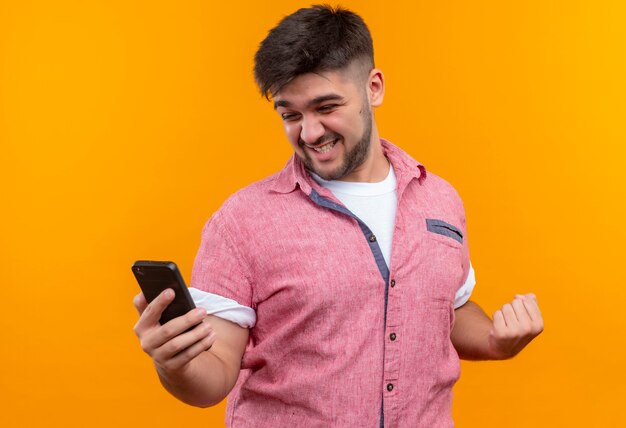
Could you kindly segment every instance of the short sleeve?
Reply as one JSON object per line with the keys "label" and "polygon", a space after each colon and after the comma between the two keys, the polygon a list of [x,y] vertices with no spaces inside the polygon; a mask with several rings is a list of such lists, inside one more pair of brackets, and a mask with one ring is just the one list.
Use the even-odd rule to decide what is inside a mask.
{"label": "short sleeve", "polygon": [[201,237],[201,243],[193,267],[190,286],[204,292],[214,294],[234,301],[240,305],[252,308],[252,287],[250,279],[248,264],[243,260],[236,241],[231,234],[226,225],[222,213],[218,210],[204,226]]}
{"label": "short sleeve", "polygon": [[470,261],[469,264],[469,268],[467,277],[463,285],[457,290],[455,297],[454,308],[456,309],[465,304],[469,299],[473,291],[475,284],[476,284],[474,270]]}
{"label": "short sleeve", "polygon": [[457,208],[461,215],[461,222],[463,235],[462,242],[463,260],[462,264],[464,273],[465,281],[458,289],[455,295],[454,308],[458,308],[463,305],[469,300],[475,285],[475,274],[470,259],[468,237],[465,211],[464,204],[455,189],[456,198],[458,203]]}

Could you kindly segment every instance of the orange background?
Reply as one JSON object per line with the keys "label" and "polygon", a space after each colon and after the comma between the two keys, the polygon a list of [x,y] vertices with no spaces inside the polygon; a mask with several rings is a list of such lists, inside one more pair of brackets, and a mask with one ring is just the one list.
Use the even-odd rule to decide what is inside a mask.
{"label": "orange background", "polygon": [[[129,267],[135,259],[175,259],[188,280],[203,223],[230,193],[281,168],[291,153],[277,116],[257,92],[251,74],[253,53],[265,34],[284,15],[310,3],[298,1],[243,2],[61,1],[50,2],[12,1],[0,2],[0,257],[2,261],[0,389],[0,425],[4,427],[222,426],[224,406],[200,410],[178,403],[161,388],[148,357],[143,354],[132,330],[137,317],[130,301],[138,289]],[[386,73],[387,93],[384,105],[376,111],[380,132],[458,188],[466,203],[472,258],[478,281],[474,297],[490,314],[520,291],[538,294],[547,330],[521,356],[507,362],[463,363],[461,379],[455,389],[454,416],[458,427],[610,427],[624,424],[626,328],[624,274],[626,125],[626,6],[619,1],[437,2],[342,2],[362,15],[374,35],[377,65]]]}

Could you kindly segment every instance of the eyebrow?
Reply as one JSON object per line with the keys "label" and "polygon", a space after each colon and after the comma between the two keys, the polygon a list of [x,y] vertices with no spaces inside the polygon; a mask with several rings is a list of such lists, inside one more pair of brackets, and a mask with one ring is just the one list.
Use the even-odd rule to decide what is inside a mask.
{"label": "eyebrow", "polygon": [[[322,95],[315,98],[311,100],[307,103],[307,108],[327,101],[334,101],[343,100],[343,97],[337,94],[325,94],[327,95]],[[275,111],[278,107],[284,107],[288,108],[292,106],[291,102],[284,100],[279,100],[274,102],[274,107]]]}

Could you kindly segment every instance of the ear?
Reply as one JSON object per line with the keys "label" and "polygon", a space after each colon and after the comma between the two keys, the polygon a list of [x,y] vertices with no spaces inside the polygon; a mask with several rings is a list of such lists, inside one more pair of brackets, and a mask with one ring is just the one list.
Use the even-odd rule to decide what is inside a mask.
{"label": "ear", "polygon": [[367,91],[370,103],[371,106],[376,107],[380,106],[383,101],[385,88],[384,85],[384,76],[381,70],[375,68],[370,71],[368,78],[367,85]]}

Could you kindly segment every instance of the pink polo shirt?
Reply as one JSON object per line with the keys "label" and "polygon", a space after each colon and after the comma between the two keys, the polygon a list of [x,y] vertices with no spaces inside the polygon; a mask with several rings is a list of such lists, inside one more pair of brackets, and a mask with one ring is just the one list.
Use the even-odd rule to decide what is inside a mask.
{"label": "pink polo shirt", "polygon": [[452,388],[459,376],[459,358],[449,338],[454,319],[454,296],[468,275],[469,263],[463,204],[454,189],[391,143],[381,139],[382,147],[396,174],[398,203],[389,270],[371,230],[347,210],[330,192],[312,180],[295,154],[283,170],[232,195],[205,225],[190,286],[231,299],[255,310],[257,319],[242,361],[242,371],[228,399],[226,423],[232,427],[380,427],[384,420],[384,427],[452,427],[451,410]]}

